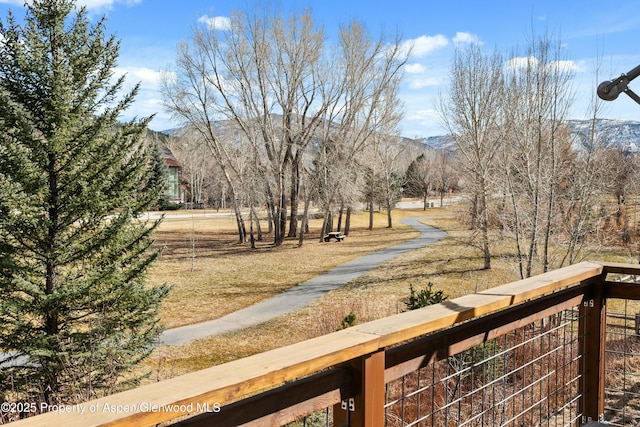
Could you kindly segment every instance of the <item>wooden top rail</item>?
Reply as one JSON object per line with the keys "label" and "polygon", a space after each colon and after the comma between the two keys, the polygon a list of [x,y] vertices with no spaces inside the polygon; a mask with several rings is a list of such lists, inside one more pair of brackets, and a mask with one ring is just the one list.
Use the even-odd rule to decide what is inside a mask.
{"label": "wooden top rail", "polygon": [[344,330],[174,378],[73,406],[61,408],[61,413],[52,412],[12,423],[15,427],[42,425],[87,426],[137,426],[152,425],[187,415],[195,415],[206,410],[224,413],[224,406],[244,397],[264,391],[298,378],[303,377],[423,335],[539,297],[599,276],[604,277],[608,271],[629,274],[640,274],[640,265],[583,262],[571,266],[434,305],[355,326]]}

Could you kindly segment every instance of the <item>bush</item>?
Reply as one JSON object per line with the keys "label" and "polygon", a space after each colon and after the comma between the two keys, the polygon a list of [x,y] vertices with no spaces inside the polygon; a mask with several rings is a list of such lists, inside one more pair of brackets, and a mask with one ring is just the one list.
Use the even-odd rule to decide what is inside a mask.
{"label": "bush", "polygon": [[159,210],[164,211],[177,210],[181,209],[182,205],[178,203],[172,202],[165,199],[160,199],[159,204]]}
{"label": "bush", "polygon": [[356,316],[353,312],[353,311],[344,317],[338,330],[341,330],[346,329],[355,325],[356,320]]}
{"label": "bush", "polygon": [[413,285],[410,285],[410,295],[408,299],[405,303],[407,310],[413,310],[427,306],[440,303],[448,299],[441,289],[435,292],[431,289],[433,285],[430,281],[425,288],[417,292],[413,287]]}

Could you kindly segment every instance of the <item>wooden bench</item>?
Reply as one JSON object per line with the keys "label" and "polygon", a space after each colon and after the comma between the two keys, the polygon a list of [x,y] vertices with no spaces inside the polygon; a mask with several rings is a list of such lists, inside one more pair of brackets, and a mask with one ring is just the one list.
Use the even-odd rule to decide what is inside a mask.
{"label": "wooden bench", "polygon": [[339,242],[343,241],[346,236],[344,235],[340,232],[328,232],[324,237],[324,241],[326,242],[328,242],[332,239],[330,238],[334,238]]}

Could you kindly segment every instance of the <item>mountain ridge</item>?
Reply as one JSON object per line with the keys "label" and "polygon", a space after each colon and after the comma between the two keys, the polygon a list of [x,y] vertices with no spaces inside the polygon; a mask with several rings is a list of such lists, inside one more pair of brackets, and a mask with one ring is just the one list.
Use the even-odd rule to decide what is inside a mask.
{"label": "mountain ridge", "polygon": [[[628,120],[604,119],[596,119],[595,132],[603,146],[608,147],[619,148],[630,153],[636,153],[640,152],[640,121]],[[566,121],[572,135],[572,143],[574,150],[578,151],[586,149],[589,143],[588,135],[591,133],[592,120],[577,120],[573,119]],[[414,139],[426,147],[438,150],[452,150],[454,142],[451,136],[446,134]]]}
{"label": "mountain ridge", "polygon": [[[618,148],[630,153],[636,153],[640,152],[640,121],[628,120],[604,119],[596,119],[595,130],[603,146]],[[586,149],[589,143],[588,135],[591,133],[592,120],[578,120],[572,119],[566,121],[572,133],[572,143],[574,150],[578,151]],[[439,150],[453,150],[454,141],[450,135],[445,134],[419,138],[402,137],[406,143],[419,144],[427,148]],[[168,136],[179,136],[183,128],[173,128],[158,132]],[[216,122],[215,125],[220,131],[224,130],[227,121],[220,121],[220,123]]]}

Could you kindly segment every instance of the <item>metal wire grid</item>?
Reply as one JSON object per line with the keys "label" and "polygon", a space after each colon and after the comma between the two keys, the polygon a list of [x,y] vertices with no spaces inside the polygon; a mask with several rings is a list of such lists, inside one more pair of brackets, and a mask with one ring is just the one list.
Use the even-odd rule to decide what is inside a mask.
{"label": "metal wire grid", "polygon": [[578,413],[580,366],[578,310],[567,310],[552,317],[533,323],[476,347],[427,366],[387,385],[386,419],[388,426],[513,426],[518,425],[575,426],[582,416]]}
{"label": "metal wire grid", "polygon": [[[578,309],[563,311],[553,319],[535,323],[474,348],[428,366],[387,385],[385,412],[387,426],[505,426],[514,425],[571,426],[580,425],[581,416],[578,412],[578,400],[582,397],[578,388],[580,354],[578,344],[579,335],[584,332],[578,329]],[[605,413],[602,421],[613,426],[640,426],[640,304],[624,300],[617,304],[609,304],[623,307],[619,312],[608,313],[607,320],[605,387]],[[330,408],[289,425],[294,426],[330,426],[332,417]]]}
{"label": "metal wire grid", "polygon": [[640,307],[638,302],[623,300],[611,300],[607,304],[616,307],[615,312],[607,312],[607,322],[605,352],[605,411],[603,421],[615,426],[640,426]]}
{"label": "metal wire grid", "polygon": [[332,421],[333,417],[332,415],[333,411],[331,406],[322,411],[315,412],[302,418],[302,419],[292,423],[287,424],[286,427],[330,427],[333,423]]}

